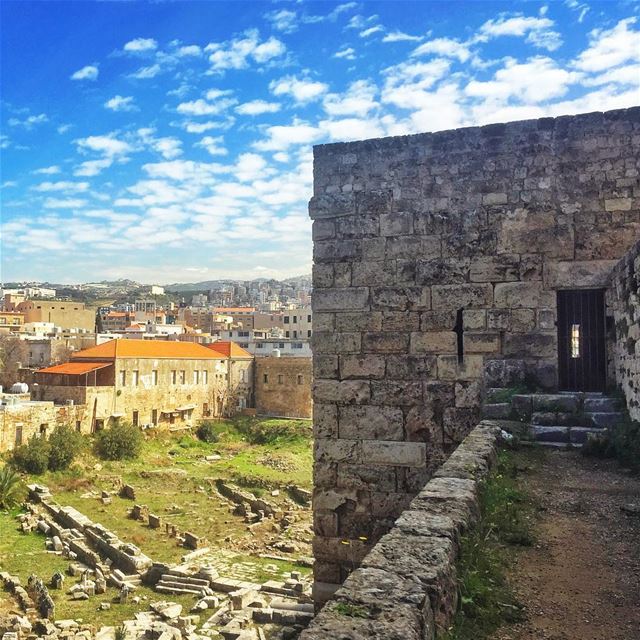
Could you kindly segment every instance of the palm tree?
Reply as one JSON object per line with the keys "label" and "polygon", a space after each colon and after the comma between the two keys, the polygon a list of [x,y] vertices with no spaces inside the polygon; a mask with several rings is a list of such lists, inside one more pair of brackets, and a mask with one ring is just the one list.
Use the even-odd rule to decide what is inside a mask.
{"label": "palm tree", "polygon": [[19,498],[21,491],[21,480],[19,475],[6,464],[0,471],[0,509],[8,509],[14,506],[19,502]]}

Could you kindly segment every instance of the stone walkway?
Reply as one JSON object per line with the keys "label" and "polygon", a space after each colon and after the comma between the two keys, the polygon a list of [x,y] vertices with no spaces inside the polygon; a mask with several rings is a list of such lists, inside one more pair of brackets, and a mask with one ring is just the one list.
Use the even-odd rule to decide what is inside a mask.
{"label": "stone walkway", "polygon": [[638,640],[640,636],[640,514],[628,514],[620,509],[631,502],[640,506],[640,478],[632,478],[614,462],[582,457],[579,453],[562,450],[548,451],[541,467],[528,478],[528,485],[542,506],[538,545],[520,553],[509,578],[526,610],[527,622],[503,629],[495,635],[495,640]]}

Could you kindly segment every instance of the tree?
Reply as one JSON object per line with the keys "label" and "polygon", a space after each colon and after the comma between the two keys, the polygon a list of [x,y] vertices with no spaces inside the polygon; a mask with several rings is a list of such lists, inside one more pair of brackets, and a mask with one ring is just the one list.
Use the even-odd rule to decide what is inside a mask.
{"label": "tree", "polygon": [[9,509],[16,505],[20,500],[22,489],[20,476],[9,466],[5,465],[0,471],[0,509]]}
{"label": "tree", "polygon": [[50,450],[48,464],[48,468],[53,471],[67,469],[71,464],[78,453],[82,445],[82,436],[74,430],[68,425],[58,425],[49,438]]}
{"label": "tree", "polygon": [[12,458],[12,463],[18,468],[30,474],[39,475],[45,472],[49,466],[50,446],[49,441],[44,437],[33,435],[26,444],[22,445],[14,450]]}
{"label": "tree", "polygon": [[2,336],[0,339],[0,385],[5,389],[10,388],[14,383],[19,382],[19,369],[28,363],[29,350],[27,342],[12,336]]}
{"label": "tree", "polygon": [[108,460],[114,460],[133,459],[138,457],[141,451],[143,442],[143,437],[139,428],[134,426],[130,423],[123,422],[119,422],[106,429],[98,432],[96,436],[96,451],[101,458]]}

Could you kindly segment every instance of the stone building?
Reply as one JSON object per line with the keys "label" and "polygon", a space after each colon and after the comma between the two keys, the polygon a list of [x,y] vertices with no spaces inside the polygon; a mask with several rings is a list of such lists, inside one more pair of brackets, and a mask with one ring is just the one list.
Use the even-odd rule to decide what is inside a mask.
{"label": "stone building", "polygon": [[16,306],[16,310],[24,314],[24,323],[52,323],[56,326],[65,329],[83,329],[91,332],[95,331],[95,312],[85,307],[84,303],[69,301],[30,300],[22,301]]}
{"label": "stone building", "polygon": [[[604,296],[614,267],[640,237],[640,107],[626,110],[500,124],[435,133],[321,146],[314,149],[314,195],[309,205],[314,241],[313,299],[315,478],[314,504],[316,600],[320,603],[337,587],[427,481],[433,470],[478,421],[483,385],[600,391],[615,383],[616,366],[637,377],[637,306],[631,311],[625,297],[638,283],[622,267],[616,299]],[[613,354],[614,312],[636,318],[627,343],[633,355]]]}
{"label": "stone building", "polygon": [[217,407],[215,415],[232,415],[238,411],[254,406],[254,395],[253,376],[254,358],[250,353],[231,341],[217,341],[207,345],[207,348],[226,359],[227,378],[219,380],[218,389]]}
{"label": "stone building", "polygon": [[312,365],[311,358],[295,357],[264,357],[255,359],[255,406],[257,414],[262,415],[298,418],[312,418],[312,400],[311,396],[312,380]]}
{"label": "stone building", "polygon": [[199,419],[221,415],[225,412],[229,385],[229,370],[234,368],[235,355],[230,357],[201,345],[186,342],[118,339],[75,353],[68,363],[42,369],[35,373],[37,385],[33,392],[34,399],[52,401],[58,404],[74,404],[87,406],[82,431],[92,432],[106,426],[112,421],[120,419],[131,421],[134,425],[172,428],[194,425]]}

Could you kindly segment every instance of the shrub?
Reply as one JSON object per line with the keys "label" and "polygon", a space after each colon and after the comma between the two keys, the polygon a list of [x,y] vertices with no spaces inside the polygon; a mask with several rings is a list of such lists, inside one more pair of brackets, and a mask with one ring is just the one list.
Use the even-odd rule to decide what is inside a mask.
{"label": "shrub", "polygon": [[82,445],[82,436],[74,430],[69,425],[60,425],[54,430],[49,439],[50,450],[48,464],[48,468],[53,471],[67,469],[71,464],[78,453]]}
{"label": "shrub", "polygon": [[44,438],[34,435],[27,443],[16,448],[12,456],[13,463],[16,467],[28,473],[38,475],[44,473],[47,469],[49,464],[50,446],[49,441]]}
{"label": "shrub", "polygon": [[0,471],[0,509],[9,509],[15,506],[20,500],[22,489],[21,478],[10,466],[6,465]]}
{"label": "shrub", "polygon": [[247,440],[250,444],[261,445],[265,445],[274,444],[278,442],[291,442],[301,438],[306,438],[311,436],[311,429],[310,424],[304,421],[283,419],[259,420],[248,418],[250,419],[236,419],[234,422],[236,428]]}
{"label": "shrub", "polygon": [[620,463],[637,473],[640,472],[640,422],[628,420],[618,425],[614,428],[612,437],[615,453]]}
{"label": "shrub", "polygon": [[109,428],[97,433],[96,438],[96,452],[102,458],[108,460],[113,460],[134,459],[140,454],[143,441],[143,437],[141,431],[130,423],[116,423]]}
{"label": "shrub", "polygon": [[197,438],[204,442],[210,443],[214,443],[218,442],[219,438],[217,431],[217,426],[215,422],[210,420],[202,420],[198,425],[196,432]]}

